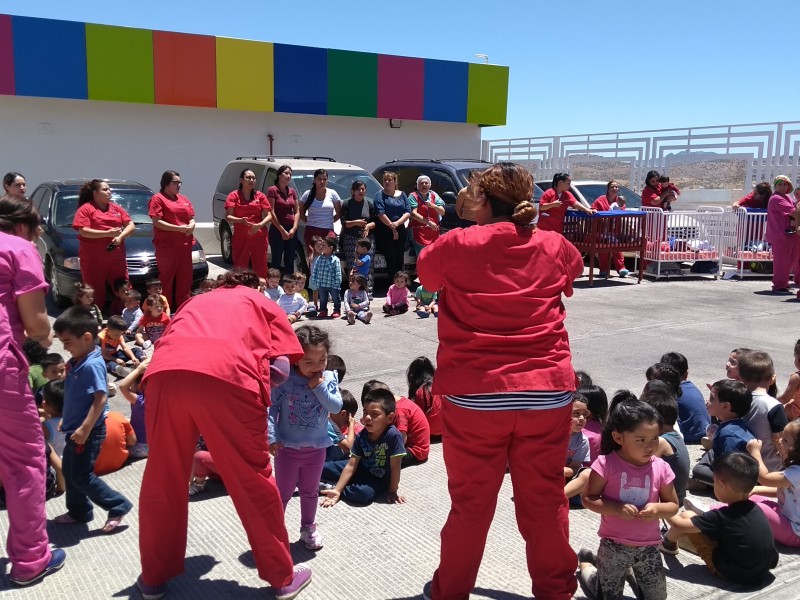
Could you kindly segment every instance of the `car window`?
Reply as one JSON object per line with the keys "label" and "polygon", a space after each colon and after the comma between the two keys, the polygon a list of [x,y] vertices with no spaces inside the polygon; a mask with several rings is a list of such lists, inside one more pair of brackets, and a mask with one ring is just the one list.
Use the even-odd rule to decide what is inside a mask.
{"label": "car window", "polygon": [[[377,182],[369,173],[363,170],[342,170],[326,169],[328,176],[328,188],[336,192],[342,200],[349,198],[351,194],[351,188],[353,181],[357,179],[365,183],[367,189],[366,193],[367,197],[371,199],[381,190],[381,186]],[[314,179],[314,171],[308,170],[293,170],[293,175],[291,184],[296,190],[299,196],[310,190],[312,184]]]}
{"label": "car window", "polygon": [[36,209],[43,217],[47,215],[47,211],[48,207],[46,204],[42,206],[43,202],[42,202],[45,197],[49,197],[49,188],[42,186],[37,189],[36,190],[31,198],[31,202]]}
{"label": "car window", "polygon": [[433,169],[431,176],[431,186],[434,192],[441,197],[447,192],[457,194],[462,186],[456,187],[458,183],[454,181],[452,176],[446,171],[439,169]]}
{"label": "car window", "polygon": [[[232,191],[238,189],[239,183],[239,176],[243,169],[246,168],[245,164],[240,162],[227,165],[221,176],[217,186],[217,192],[226,195]],[[257,177],[260,173],[256,173]]]}
{"label": "car window", "polygon": [[[577,187],[586,200],[591,204],[599,197],[606,194],[607,184],[579,184]],[[620,186],[619,191],[619,195],[625,198],[628,208],[639,208],[641,205],[641,197],[632,190],[624,186]]]}
{"label": "car window", "polygon": [[267,170],[267,175],[262,186],[262,191],[266,192],[268,188],[274,185],[277,179],[277,169],[271,168]]}
{"label": "car window", "polygon": [[[111,200],[126,210],[134,223],[138,225],[151,223],[148,207],[152,193],[147,190],[112,190],[112,196]],[[55,227],[71,227],[78,207],[78,189],[58,193],[55,200],[55,207],[53,211]]]}
{"label": "car window", "polygon": [[469,177],[471,172],[476,171],[481,172],[485,167],[479,168],[473,168],[461,169],[457,171],[457,175],[462,188],[469,185]]}

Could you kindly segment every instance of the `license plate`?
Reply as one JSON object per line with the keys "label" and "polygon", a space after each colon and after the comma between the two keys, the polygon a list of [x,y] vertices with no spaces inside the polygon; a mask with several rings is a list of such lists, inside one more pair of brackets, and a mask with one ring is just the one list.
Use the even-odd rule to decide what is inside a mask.
{"label": "license plate", "polygon": [[374,268],[377,269],[385,269],[386,267],[386,261],[384,256],[382,255],[375,255],[374,258]]}

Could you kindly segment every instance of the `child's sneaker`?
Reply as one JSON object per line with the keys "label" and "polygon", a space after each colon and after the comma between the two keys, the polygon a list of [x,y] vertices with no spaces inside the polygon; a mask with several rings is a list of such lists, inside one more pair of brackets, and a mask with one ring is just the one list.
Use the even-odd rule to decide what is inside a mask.
{"label": "child's sneaker", "polygon": [[355,314],[351,311],[347,313],[347,320],[350,325],[351,325],[355,324],[355,320],[356,320]]}
{"label": "child's sneaker", "polygon": [[143,349],[147,350],[148,349],[152,346],[152,342],[149,340],[145,340],[143,343]]}
{"label": "child's sneaker", "polygon": [[661,543],[658,546],[659,551],[665,554],[673,555],[677,555],[679,552],[679,548],[677,542],[673,542],[669,540],[665,534],[663,534]]}
{"label": "child's sneaker", "polygon": [[619,276],[620,278],[624,278],[628,276],[629,274],[629,270],[625,269],[621,269],[619,272]]}
{"label": "child's sneaker", "polygon": [[336,311],[331,314],[331,318],[333,319],[337,319],[341,317],[341,316],[340,312]]}
{"label": "child's sneaker", "polygon": [[301,540],[305,545],[306,548],[313,551],[320,550],[323,546],[321,535],[317,531],[317,527],[315,523],[301,528]]}
{"label": "child's sneaker", "polygon": [[59,570],[64,566],[66,555],[64,549],[55,548],[51,548],[51,558],[42,571],[30,578],[26,579],[19,579],[9,575],[9,581],[17,586],[25,586],[33,584],[46,576]]}
{"label": "child's sneaker", "polygon": [[363,321],[365,324],[369,324],[373,316],[373,313],[371,312],[367,312],[367,313],[364,317]]}
{"label": "child's sneaker", "polygon": [[328,313],[327,310],[317,311],[317,317],[321,319],[326,318],[328,317]]}
{"label": "child's sneaker", "polygon": [[275,600],[293,600],[310,582],[312,578],[312,572],[310,567],[304,563],[299,563],[294,566],[292,582],[285,586],[275,590]]}

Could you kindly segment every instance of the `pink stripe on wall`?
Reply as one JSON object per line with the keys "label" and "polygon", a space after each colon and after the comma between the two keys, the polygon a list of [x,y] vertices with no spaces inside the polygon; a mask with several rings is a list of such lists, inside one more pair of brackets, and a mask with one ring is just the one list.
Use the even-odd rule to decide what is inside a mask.
{"label": "pink stripe on wall", "polygon": [[377,116],[381,118],[394,118],[399,119],[422,120],[424,113],[424,59],[382,55],[378,55],[378,93]]}
{"label": "pink stripe on wall", "polygon": [[7,95],[15,95],[14,63],[13,52],[12,18],[8,15],[0,15],[0,94]]}

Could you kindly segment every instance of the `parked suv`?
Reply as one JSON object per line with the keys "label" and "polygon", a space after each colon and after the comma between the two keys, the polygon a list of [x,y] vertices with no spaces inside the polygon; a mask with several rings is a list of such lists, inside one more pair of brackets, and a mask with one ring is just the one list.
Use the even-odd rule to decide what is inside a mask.
{"label": "parked suv", "polygon": [[[398,188],[408,194],[415,190],[417,178],[422,175],[430,177],[432,190],[441,197],[445,204],[445,213],[441,221],[441,231],[445,231],[462,226],[463,222],[455,213],[456,198],[459,191],[468,184],[469,173],[475,170],[484,170],[493,164],[482,160],[468,159],[397,159],[386,163],[375,170],[373,174],[378,181],[382,181],[383,172],[392,171],[398,174]],[[534,196],[537,200],[542,195],[543,191],[536,186]]]}
{"label": "parked suv", "polygon": [[[336,191],[343,201],[351,196],[351,186],[354,180],[364,181],[366,188],[366,197],[372,199],[381,189],[381,185],[366,171],[360,167],[350,164],[336,162],[333,158],[323,157],[242,156],[228,163],[222,172],[212,199],[212,207],[215,236],[219,239],[222,258],[227,263],[232,264],[232,243],[233,229],[225,219],[224,203],[229,193],[237,189],[241,172],[246,169],[253,171],[256,176],[256,189],[266,193],[267,189],[276,182],[278,168],[285,164],[291,166],[293,176],[291,185],[296,191],[299,198],[312,187],[314,171],[321,168],[328,172],[328,188]],[[301,220],[297,236],[300,247],[295,259],[295,270],[308,273],[305,244],[303,238],[304,224]],[[374,267],[377,275],[385,271],[386,265],[384,256],[376,253],[374,259]],[[334,226],[337,236],[340,232],[341,225],[338,221]]]}
{"label": "parked suv", "polygon": [[[44,263],[45,274],[50,286],[50,294],[57,305],[62,306],[68,305],[74,295],[74,283],[81,281],[80,262],[78,254],[78,232],[72,228],[73,219],[78,207],[79,190],[86,180],[71,179],[45,182],[39,185],[30,197],[42,218],[43,234],[37,239],[37,247]],[[135,181],[105,180],[111,188],[112,201],[123,207],[129,214],[136,227],[135,232],[125,240],[127,266],[130,282],[138,290],[144,294],[146,281],[159,276],[152,239],[153,227],[149,214],[149,201],[155,192]],[[193,287],[198,286],[208,276],[208,267],[203,249],[197,241],[193,238]]]}

